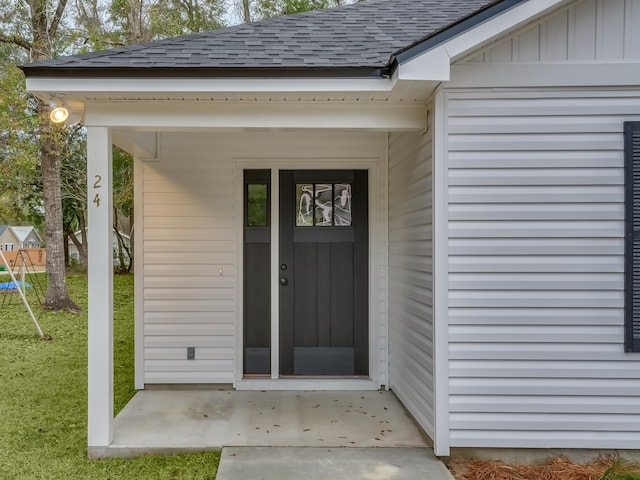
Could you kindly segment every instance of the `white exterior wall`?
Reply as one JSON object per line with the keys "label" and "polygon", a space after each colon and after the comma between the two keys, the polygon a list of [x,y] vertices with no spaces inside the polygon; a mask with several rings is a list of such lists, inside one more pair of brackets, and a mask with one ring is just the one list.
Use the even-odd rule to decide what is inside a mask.
{"label": "white exterior wall", "polygon": [[623,120],[640,117],[640,91],[558,91],[447,92],[449,284],[450,390],[451,446],[496,447],[637,448],[640,436],[640,356],[623,353],[624,223]]}
{"label": "white exterior wall", "polygon": [[432,195],[433,177],[432,128],[426,133],[392,134],[389,141],[389,342],[390,386],[405,406],[432,439],[435,434],[434,354],[433,277],[433,226]]}
{"label": "white exterior wall", "polygon": [[[143,204],[142,236],[137,229],[138,242],[143,241],[144,254],[138,260],[137,272],[143,271],[143,307],[141,320],[143,327],[143,383],[233,383],[238,377],[238,334],[242,316],[238,306],[242,304],[242,293],[238,288],[238,260],[243,248],[237,239],[243,237],[236,230],[243,206],[236,204],[236,187],[238,161],[266,168],[281,161],[296,161],[301,169],[309,162],[339,161],[348,169],[350,160],[379,160],[381,173],[386,169],[386,134],[325,132],[209,133],[160,133],[157,160],[144,161],[140,178]],[[381,255],[373,284],[379,289],[381,302],[386,301],[386,256]],[[379,239],[381,251],[386,251],[386,202],[379,202],[379,231],[370,232]],[[380,308],[379,332],[386,332],[386,310]],[[196,347],[196,360],[186,360],[189,346]],[[379,358],[386,359],[386,342],[381,341]],[[387,378],[383,366],[376,368],[383,384]]]}
{"label": "white exterior wall", "polygon": [[637,448],[640,441],[640,356],[623,352],[624,222],[623,120],[640,119],[640,90],[560,91],[451,91],[446,93],[448,186],[449,290],[448,303],[450,374],[450,431],[452,447],[494,447]]}
{"label": "white exterior wall", "polygon": [[446,196],[448,203],[448,274],[447,318],[449,326],[449,415],[451,447],[558,448],[636,449],[640,443],[640,355],[624,353],[624,182],[623,121],[640,119],[640,80],[620,67],[637,65],[640,54],[640,0],[580,0],[452,66],[451,83],[445,91],[445,132],[439,138],[447,155],[438,161],[447,168]]}

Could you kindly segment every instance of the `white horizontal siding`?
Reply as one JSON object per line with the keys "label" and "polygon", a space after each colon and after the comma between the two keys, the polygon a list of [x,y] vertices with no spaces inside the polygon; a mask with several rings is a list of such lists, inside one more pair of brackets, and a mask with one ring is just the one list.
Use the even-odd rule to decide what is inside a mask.
{"label": "white horizontal siding", "polygon": [[[233,164],[212,157],[203,137],[160,135],[159,160],[145,163],[142,170],[144,231],[143,291],[144,383],[227,383],[233,380],[236,271],[234,267],[236,256],[233,201]],[[224,352],[216,360],[203,358],[201,349]],[[187,347],[196,347],[196,360],[187,360]]]}
{"label": "white horizontal siding", "polygon": [[[525,277],[519,277],[526,281],[530,280],[539,282],[549,280],[549,275],[539,275],[540,272],[577,273],[586,274],[596,272],[624,272],[623,260],[618,257],[612,258],[606,255],[576,255],[559,258],[552,255],[536,254],[535,259],[523,252],[519,255],[499,254],[499,252],[493,252],[480,258],[476,257],[468,258],[464,256],[458,256],[449,263],[450,272],[498,272],[502,273],[506,272],[517,273],[526,271]],[[491,275],[474,279],[492,280]],[[580,275],[577,281],[588,280],[584,275]],[[571,279],[577,278],[577,275],[571,275]],[[455,280],[455,274],[449,278]]]}
{"label": "white horizontal siding", "polygon": [[433,307],[432,208],[432,139],[430,134],[399,134],[390,136],[389,155],[389,344],[390,384],[395,393],[428,434],[434,439],[434,401]]}
{"label": "white horizontal siding", "polygon": [[[177,360],[181,361],[184,360],[184,352],[182,348],[167,348],[157,347],[155,348],[151,348],[145,351],[145,358],[148,360]],[[215,360],[228,360],[233,354],[233,348],[226,348],[222,347],[212,348],[202,347],[197,352],[196,359]]]}
{"label": "white horizontal siding", "polygon": [[637,27],[640,23],[640,0],[581,0],[557,13],[551,15],[508,38],[501,40],[480,53],[472,55],[470,62],[536,62],[636,60],[640,59],[640,35]]}
{"label": "white horizontal siding", "polygon": [[[527,412],[533,409],[541,413],[560,414],[605,414],[611,408],[604,409],[598,398],[568,396],[564,395],[542,398],[533,397],[525,398],[517,396],[505,396],[496,398],[496,402],[489,406],[486,411],[497,413],[518,413]],[[611,400],[611,406],[615,406],[615,411],[619,414],[640,414],[640,404],[634,397],[618,397]],[[458,398],[454,408],[458,412],[473,412],[475,403],[479,400],[476,396],[468,395]]]}
{"label": "white horizontal siding", "polygon": [[[225,384],[232,384],[234,380],[234,376],[228,372],[234,368],[232,363],[226,362],[226,371],[212,371],[214,370],[201,371],[196,369],[188,371],[171,371],[165,370],[157,372],[155,371],[145,371],[145,384],[197,384],[202,383]],[[194,360],[189,362],[193,364]]]}
{"label": "white horizontal siding", "polygon": [[624,220],[623,121],[640,117],[640,91],[522,91],[447,92],[448,202],[448,286],[451,447],[590,448],[638,448],[640,436],[640,357],[623,352],[624,266]]}
{"label": "white horizontal siding", "polygon": [[[218,334],[220,335],[203,336],[196,334],[189,335],[189,331],[186,329],[178,336],[174,334],[170,335],[148,335],[145,339],[145,349],[158,348],[167,348],[177,344],[178,342],[186,344],[185,346],[214,348],[228,348],[233,346],[234,338],[232,334],[226,335]],[[184,351],[184,361],[186,358],[186,348]],[[194,366],[198,363],[195,360]]]}
{"label": "white horizontal siding", "polygon": [[[383,159],[387,137],[383,134],[325,132],[247,133],[159,133],[158,159],[144,162],[140,182],[143,200],[142,213],[142,262],[139,267],[144,279],[141,289],[142,315],[144,383],[230,383],[236,380],[238,324],[243,321],[237,308],[243,292],[237,291],[238,273],[237,259],[242,246],[237,244],[237,216],[242,214],[242,206],[235,203],[236,159],[249,159],[263,162],[265,168],[271,168],[270,162],[295,159],[303,169],[307,160],[341,160],[346,166],[351,159]],[[187,347],[196,347],[194,360],[187,360]],[[381,249],[385,252],[386,246],[382,238]],[[387,284],[380,282],[383,291]],[[387,350],[381,341],[381,350]],[[381,297],[386,298],[386,290]]]}
{"label": "white horizontal siding", "polygon": [[[457,256],[472,255],[479,253],[483,255],[489,255],[500,254],[502,259],[504,255],[536,255],[545,256],[554,255],[553,259],[557,261],[556,255],[569,253],[572,257],[564,257],[563,260],[572,263],[581,263],[587,258],[580,258],[581,255],[587,255],[591,262],[598,262],[605,259],[615,265],[616,263],[623,264],[623,259],[618,256],[624,245],[623,238],[581,238],[577,240],[573,238],[566,239],[562,238],[509,239],[491,238],[486,239],[480,238],[451,238],[449,242],[449,252]],[[622,191],[617,198],[622,198]]]}

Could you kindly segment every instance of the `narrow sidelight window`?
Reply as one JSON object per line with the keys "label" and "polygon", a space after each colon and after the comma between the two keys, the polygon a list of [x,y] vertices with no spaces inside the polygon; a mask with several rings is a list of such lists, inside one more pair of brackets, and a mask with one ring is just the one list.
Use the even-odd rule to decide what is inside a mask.
{"label": "narrow sidelight window", "polygon": [[247,227],[264,227],[268,226],[268,183],[249,183],[247,186]]}
{"label": "narrow sidelight window", "polygon": [[271,334],[270,301],[271,292],[270,283],[270,170],[244,170],[244,177],[244,351],[244,375],[269,375],[271,371],[270,360],[270,342]]}

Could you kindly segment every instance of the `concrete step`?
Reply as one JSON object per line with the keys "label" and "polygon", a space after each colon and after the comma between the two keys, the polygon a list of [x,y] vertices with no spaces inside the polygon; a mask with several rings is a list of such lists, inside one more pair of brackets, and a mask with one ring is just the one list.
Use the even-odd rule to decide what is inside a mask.
{"label": "concrete step", "polygon": [[361,480],[453,480],[452,476],[442,462],[435,457],[429,448],[329,448],[307,447],[225,447],[222,452],[220,464],[216,480],[319,480],[338,479]]}

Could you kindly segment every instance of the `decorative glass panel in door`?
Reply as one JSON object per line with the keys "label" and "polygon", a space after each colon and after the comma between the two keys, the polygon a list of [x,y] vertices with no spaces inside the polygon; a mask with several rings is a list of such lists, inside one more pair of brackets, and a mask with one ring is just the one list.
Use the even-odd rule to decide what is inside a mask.
{"label": "decorative glass panel in door", "polygon": [[295,187],[296,193],[296,209],[295,214],[297,227],[348,227],[352,226],[351,197],[352,184],[347,183],[296,183]]}
{"label": "decorative glass panel in door", "polygon": [[335,184],[334,186],[334,226],[351,226],[352,222],[351,201],[351,184]]}
{"label": "decorative glass panel in door", "polygon": [[296,226],[313,226],[314,198],[314,184],[296,184]]}

